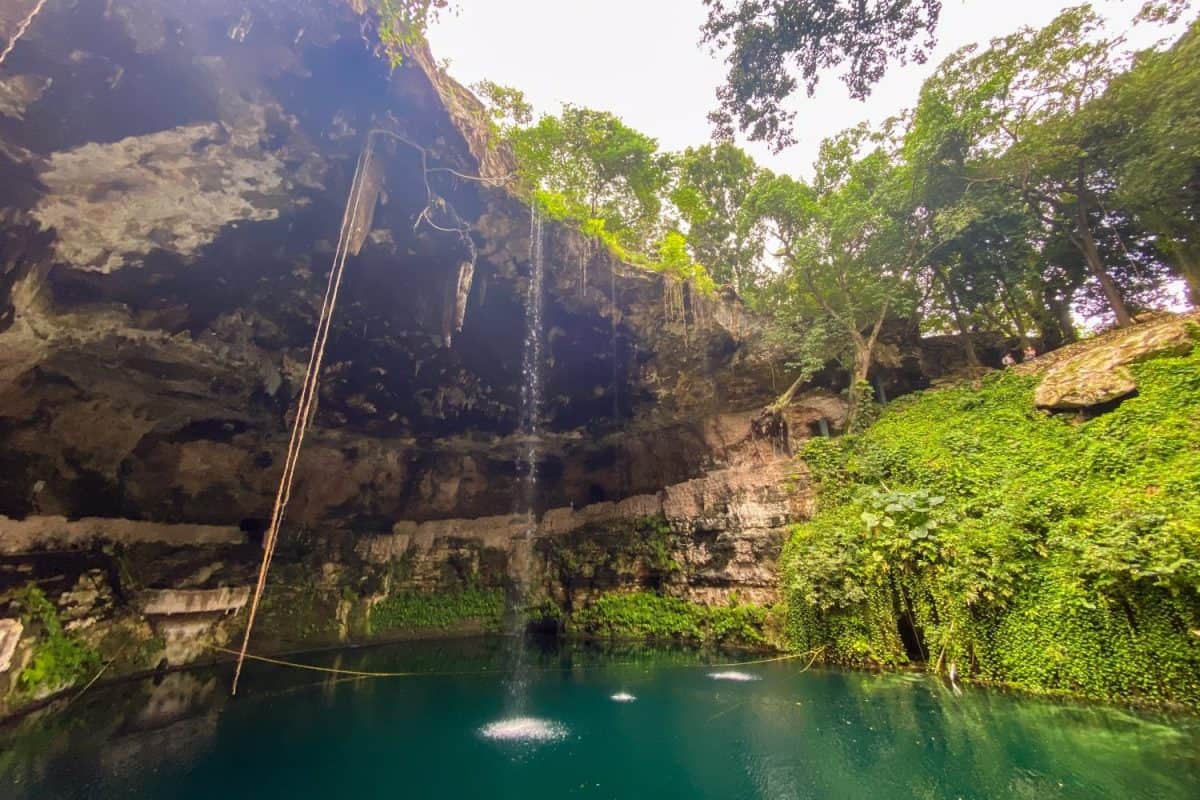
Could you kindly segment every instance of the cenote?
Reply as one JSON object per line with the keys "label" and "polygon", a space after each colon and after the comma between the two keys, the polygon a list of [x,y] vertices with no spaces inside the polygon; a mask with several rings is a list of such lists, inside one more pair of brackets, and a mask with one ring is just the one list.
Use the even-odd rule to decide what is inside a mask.
{"label": "cenote", "polygon": [[802,660],[740,665],[754,654],[544,642],[531,645],[527,704],[514,725],[505,688],[508,641],[485,638],[418,642],[312,655],[295,660],[346,670],[416,672],[426,676],[356,680],[260,664],[248,665],[239,697],[228,698],[229,669],[198,670],[92,692],[48,720],[30,718],[2,732],[0,791],[5,798],[197,798],[462,797],[525,798],[593,797],[732,798],[1191,798],[1200,790],[1200,720],[1058,703],[968,688],[960,695],[928,676],[806,669]]}
{"label": "cenote", "polygon": [[[1200,798],[1200,36],[1200,0],[1118,3],[885,0],[0,0],[0,800],[222,798],[762,798],[766,799]],[[871,97],[870,122],[847,128],[830,103]]]}

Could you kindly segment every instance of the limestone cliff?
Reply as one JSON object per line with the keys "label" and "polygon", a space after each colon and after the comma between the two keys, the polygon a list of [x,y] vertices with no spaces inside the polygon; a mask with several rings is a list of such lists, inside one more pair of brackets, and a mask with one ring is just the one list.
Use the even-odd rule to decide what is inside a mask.
{"label": "limestone cliff", "polygon": [[[374,599],[402,585],[442,590],[481,581],[500,586],[507,571],[504,517],[514,510],[524,291],[529,279],[530,211],[508,184],[509,155],[492,140],[479,102],[418,51],[393,70],[381,55],[371,15],[341,1],[82,0],[48,4],[0,70],[0,617],[16,617],[19,593],[34,578],[55,604],[67,630],[126,670],[189,660],[235,627],[256,562],[351,181],[368,139],[375,155],[364,175],[366,203],[350,216],[349,261],[281,549],[280,588],[302,581],[313,612],[278,636],[311,643],[329,631],[344,638]],[[537,511],[546,513],[539,562],[550,595],[567,604],[601,588],[640,585],[655,578],[618,552],[587,586],[563,579],[563,550],[650,516],[670,526],[674,592],[709,601],[739,586],[764,600],[774,591],[770,572],[790,503],[775,487],[787,470],[782,455],[746,439],[746,416],[780,389],[755,327],[736,299],[704,296],[668,277],[624,264],[571,229],[546,226],[546,401]],[[7,632],[5,683],[33,657],[34,633]],[[20,18],[30,3],[3,0],[0,21]]]}

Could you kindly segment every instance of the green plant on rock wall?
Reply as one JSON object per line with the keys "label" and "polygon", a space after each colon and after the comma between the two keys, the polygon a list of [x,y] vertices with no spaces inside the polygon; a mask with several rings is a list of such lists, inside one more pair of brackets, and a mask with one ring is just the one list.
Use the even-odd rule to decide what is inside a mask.
{"label": "green plant on rock wall", "polygon": [[762,631],[768,612],[761,606],[740,602],[734,595],[727,606],[708,606],[673,597],[646,592],[604,594],[588,607],[578,610],[568,624],[573,632],[594,637],[618,639],[651,639],[748,645],[762,645],[766,642]]}
{"label": "green plant on rock wall", "polygon": [[671,541],[672,530],[669,522],[660,515],[650,515],[636,519],[578,529],[565,537],[548,540],[545,545],[548,563],[552,564],[564,585],[590,580],[608,571],[626,575],[648,569],[662,579],[678,572],[683,568],[671,555]]}
{"label": "green plant on rock wall", "polygon": [[95,673],[100,667],[100,655],[87,644],[64,631],[55,606],[40,588],[31,583],[18,598],[25,624],[40,630],[41,635],[31,661],[22,671],[19,677],[19,687],[32,696],[43,696],[73,685]]}
{"label": "green plant on rock wall", "polygon": [[369,624],[371,632],[376,634],[391,631],[433,629],[448,629],[464,623],[473,622],[481,623],[486,630],[500,630],[502,623],[504,608],[503,590],[474,587],[469,587],[459,591],[435,593],[412,591],[397,592],[374,605],[369,612]]}
{"label": "green plant on rock wall", "polygon": [[789,645],[802,650],[821,648],[831,661],[860,665],[901,665],[915,658],[959,675],[1034,691],[1200,705],[1200,546],[1200,348],[1188,356],[1159,358],[1132,366],[1140,391],[1116,408],[1087,421],[1050,415],[1033,408],[1034,378],[1008,373],[993,375],[976,387],[952,387],[905,398],[886,409],[878,422],[859,435],[809,442],[802,453],[818,488],[819,511],[811,521],[795,526],[782,556],[781,578],[787,604],[785,630]]}
{"label": "green plant on rock wall", "polygon": [[639,538],[638,553],[644,557],[652,568],[664,573],[678,573],[683,567],[671,556],[670,547],[671,525],[664,516],[647,516],[638,521],[635,528]]}

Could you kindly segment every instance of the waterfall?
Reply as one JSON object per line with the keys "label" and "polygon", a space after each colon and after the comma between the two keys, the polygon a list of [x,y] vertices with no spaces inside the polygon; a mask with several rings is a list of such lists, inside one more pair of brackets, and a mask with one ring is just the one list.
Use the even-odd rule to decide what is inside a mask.
{"label": "waterfall", "polygon": [[508,679],[510,711],[523,712],[528,681],[525,634],[531,577],[532,546],[537,527],[536,506],[538,483],[538,461],[540,453],[540,418],[543,400],[543,308],[544,252],[543,219],[537,207],[531,208],[530,243],[530,278],[525,299],[525,333],[522,358],[522,383],[520,395],[517,472],[521,480],[516,512],[526,517],[524,532],[513,543],[513,550],[510,562],[512,582],[507,616],[509,633],[515,636]]}
{"label": "waterfall", "polygon": [[619,371],[617,341],[617,304],[615,267],[610,267],[610,312],[611,378],[611,386],[613,409],[613,422],[615,427],[618,423],[620,418],[619,397]]}
{"label": "waterfall", "polygon": [[530,250],[531,275],[525,298],[525,333],[522,360],[522,383],[520,400],[519,429],[521,447],[517,473],[522,476],[522,507],[517,511],[526,513],[528,519],[527,533],[531,533],[536,526],[534,507],[538,480],[537,469],[540,441],[540,419],[543,390],[543,297],[544,263],[543,222],[540,211],[534,206],[531,211]]}

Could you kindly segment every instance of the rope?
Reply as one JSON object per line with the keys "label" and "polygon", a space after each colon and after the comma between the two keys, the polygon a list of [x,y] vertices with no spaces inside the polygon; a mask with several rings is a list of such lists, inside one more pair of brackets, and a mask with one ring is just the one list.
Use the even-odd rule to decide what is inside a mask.
{"label": "rope", "polygon": [[46,0],[39,0],[27,16],[22,20],[3,52],[0,52],[0,65],[2,65],[15,46],[18,40],[23,36],[30,26],[34,19],[41,11],[46,4]]}
{"label": "rope", "polygon": [[351,230],[356,220],[362,196],[362,178],[372,154],[372,139],[368,134],[359,158],[345,209],[339,237],[313,342],[308,365],[272,514],[272,518],[264,542],[262,559],[232,686],[232,695],[236,694],[242,668],[270,565],[276,546],[279,532],[293,488],[295,471],[304,437],[312,416],[321,366],[348,253]]}
{"label": "rope", "polygon": [[[295,472],[304,438],[313,415],[322,361],[331,326],[333,313],[342,282],[352,232],[363,196],[363,178],[373,153],[375,134],[390,136],[420,150],[428,203],[416,224],[420,224],[422,218],[434,229],[459,234],[472,253],[472,264],[475,257],[475,246],[465,229],[448,229],[435,224],[429,214],[433,193],[429,184],[425,150],[397,133],[383,129],[372,129],[367,133],[352,182],[324,298],[315,333],[309,361],[272,514],[271,523],[264,539],[263,556],[250,608],[249,617],[237,661],[231,694],[236,693],[251,634],[294,483]],[[487,179],[464,175],[448,168],[434,168],[461,177],[487,183]],[[45,1],[41,0],[30,19]]]}
{"label": "rope", "polygon": [[[362,671],[314,665],[257,655],[217,646],[209,646],[212,650],[264,663],[298,669],[355,678],[379,678],[457,676],[490,674],[503,672],[499,669],[488,669],[457,671],[393,672]],[[814,651],[786,654],[775,657],[733,662],[678,665],[664,665],[664,668],[691,669],[707,669],[746,666],[777,662],[812,656],[802,671],[807,671],[825,648],[820,648]],[[583,670],[609,668],[616,666],[643,666],[639,662],[594,665],[571,665],[572,670]],[[532,671],[557,671],[562,667],[545,667]]]}
{"label": "rope", "polygon": [[237,655],[242,658],[260,662],[317,672],[363,678],[364,677],[376,678],[393,677],[414,677],[430,673],[404,672],[367,672],[306,664],[250,654],[243,651],[232,650],[224,647],[213,647],[212,649],[223,653]]}

